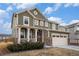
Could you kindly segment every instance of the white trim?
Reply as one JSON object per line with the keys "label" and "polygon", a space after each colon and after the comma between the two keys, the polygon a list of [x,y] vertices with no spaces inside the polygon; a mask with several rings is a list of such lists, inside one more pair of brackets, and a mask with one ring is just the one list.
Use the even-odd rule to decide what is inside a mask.
{"label": "white trim", "polygon": [[18,28],[18,42],[16,43],[20,44],[21,36],[21,31],[20,33],[21,29],[22,28]]}
{"label": "white trim", "polygon": [[44,21],[40,21],[40,26],[44,26]]}
{"label": "white trim", "polygon": [[56,30],[56,24],[52,23],[52,30]]}
{"label": "white trim", "polygon": [[50,36],[49,33],[50,34],[48,30],[48,36],[49,38]]}
{"label": "white trim", "polygon": [[36,18],[28,9],[27,12],[33,16],[35,18]]}
{"label": "white trim", "polygon": [[38,14],[37,10],[35,10],[33,11],[34,15],[37,15]]}
{"label": "white trim", "polygon": [[27,29],[24,29],[24,38],[26,38],[25,35],[26,31],[25,30]]}
{"label": "white trim", "polygon": [[44,42],[44,31],[42,29],[42,42]]}
{"label": "white trim", "polygon": [[[27,16],[23,16],[23,25],[28,26],[29,26],[29,17]],[[28,18],[28,24],[25,24],[24,22],[24,18]]]}
{"label": "white trim", "polygon": [[49,22],[45,21],[45,27],[48,27],[48,23]]}
{"label": "white trim", "polygon": [[35,42],[37,42],[37,29],[35,29]]}
{"label": "white trim", "polygon": [[21,30],[21,35],[23,35],[25,39],[25,30],[24,28],[22,32]]}
{"label": "white trim", "polygon": [[27,28],[27,40],[29,43],[30,39],[30,30],[31,29]]}
{"label": "white trim", "polygon": [[18,13],[17,15],[17,26],[18,24]]}
{"label": "white trim", "polygon": [[35,24],[34,20],[35,21],[33,18],[33,27]]}
{"label": "white trim", "polygon": [[39,25],[39,20],[34,20],[33,23],[35,25]]}

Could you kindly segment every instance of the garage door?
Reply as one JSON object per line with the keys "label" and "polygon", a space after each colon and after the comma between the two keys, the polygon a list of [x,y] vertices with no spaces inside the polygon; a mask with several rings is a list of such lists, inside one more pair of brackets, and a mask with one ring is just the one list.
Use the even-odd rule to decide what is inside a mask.
{"label": "garage door", "polygon": [[56,37],[52,37],[52,46],[56,47],[57,46],[65,46],[69,43],[67,43],[68,41],[66,40],[68,40],[66,36],[60,36],[62,37],[58,36]]}

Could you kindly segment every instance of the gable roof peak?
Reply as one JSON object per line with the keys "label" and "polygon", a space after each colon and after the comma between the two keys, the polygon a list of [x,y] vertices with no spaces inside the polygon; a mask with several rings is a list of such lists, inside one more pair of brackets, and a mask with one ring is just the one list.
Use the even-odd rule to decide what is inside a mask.
{"label": "gable roof peak", "polygon": [[14,13],[18,14],[29,10],[38,9],[34,7],[33,7],[31,8],[27,8],[19,10]]}

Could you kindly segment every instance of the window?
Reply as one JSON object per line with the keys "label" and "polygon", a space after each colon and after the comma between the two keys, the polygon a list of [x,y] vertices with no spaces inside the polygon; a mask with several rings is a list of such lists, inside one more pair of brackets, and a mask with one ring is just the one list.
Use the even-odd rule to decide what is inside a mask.
{"label": "window", "polygon": [[58,30],[58,24],[56,24],[56,30]]}
{"label": "window", "polygon": [[25,30],[23,28],[21,31],[21,38],[25,38]]}
{"label": "window", "polygon": [[77,30],[79,30],[79,27],[77,27]]}
{"label": "window", "polygon": [[40,26],[43,26],[44,24],[44,22],[42,21],[40,21]]}
{"label": "window", "polygon": [[39,21],[38,20],[34,20],[34,24],[37,25],[39,24]]}
{"label": "window", "polygon": [[59,35],[56,36],[59,37]]}
{"label": "window", "polygon": [[56,29],[56,25],[54,24],[52,24],[52,29],[55,30],[56,30],[55,27]]}
{"label": "window", "polygon": [[38,14],[37,10],[34,10],[34,15],[37,15]]}
{"label": "window", "polygon": [[52,36],[55,37],[55,35]]}
{"label": "window", "polygon": [[48,22],[45,22],[45,27],[48,27]]}
{"label": "window", "polygon": [[25,16],[23,16],[23,24],[27,25],[28,23],[29,25],[29,17]]}
{"label": "window", "polygon": [[64,36],[59,36],[62,37]]}
{"label": "window", "polygon": [[63,37],[66,38],[66,36]]}

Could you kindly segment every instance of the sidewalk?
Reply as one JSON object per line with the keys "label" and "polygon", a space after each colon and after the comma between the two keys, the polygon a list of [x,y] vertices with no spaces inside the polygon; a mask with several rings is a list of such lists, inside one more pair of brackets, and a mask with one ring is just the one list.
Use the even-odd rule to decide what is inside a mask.
{"label": "sidewalk", "polygon": [[63,48],[70,49],[74,50],[79,51],[79,46],[69,45],[67,46],[56,46],[59,48]]}

